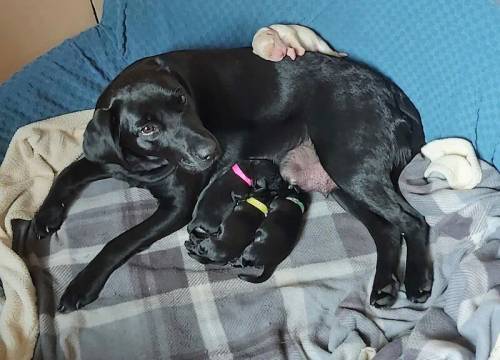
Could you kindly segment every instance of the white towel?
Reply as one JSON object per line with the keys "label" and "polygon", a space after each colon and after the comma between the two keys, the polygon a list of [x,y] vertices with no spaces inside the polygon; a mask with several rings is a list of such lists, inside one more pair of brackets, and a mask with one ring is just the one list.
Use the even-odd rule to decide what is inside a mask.
{"label": "white towel", "polygon": [[421,151],[423,155],[432,161],[424,173],[425,178],[434,176],[442,178],[447,180],[451,188],[456,189],[472,189],[481,181],[482,175],[481,169],[473,147],[471,143],[464,139],[458,138],[445,138],[447,139],[434,140],[422,147]]}

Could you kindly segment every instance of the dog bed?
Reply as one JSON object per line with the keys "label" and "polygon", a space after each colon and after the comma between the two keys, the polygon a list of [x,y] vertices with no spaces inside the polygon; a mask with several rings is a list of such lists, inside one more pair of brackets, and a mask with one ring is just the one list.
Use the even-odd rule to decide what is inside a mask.
{"label": "dog bed", "polygon": [[54,313],[58,300],[69,282],[103,246],[105,242],[144,219],[154,211],[156,203],[146,190],[128,187],[125,183],[110,179],[92,183],[73,206],[62,228],[50,239],[38,240],[32,236],[26,223],[18,223],[14,246],[27,261],[38,296],[40,334],[35,353],[36,359],[204,359],[250,358],[255,359],[369,359],[378,349],[377,359],[451,359],[488,359],[500,330],[500,258],[500,173],[486,163],[482,163],[483,179],[477,188],[469,191],[451,190],[446,182],[436,178],[426,181],[422,176],[429,162],[419,155],[405,168],[400,180],[403,196],[424,215],[431,226],[430,238],[435,277],[432,296],[426,304],[415,304],[406,300],[403,288],[395,305],[387,310],[369,307],[369,293],[376,260],[375,246],[364,226],[346,212],[334,201],[317,194],[308,212],[302,237],[292,254],[278,269],[270,281],[257,285],[246,283],[236,277],[239,269],[204,266],[189,258],[183,245],[188,233],[183,229],[157,242],[149,249],[134,257],[112,275],[98,300],[79,311],[68,314]]}

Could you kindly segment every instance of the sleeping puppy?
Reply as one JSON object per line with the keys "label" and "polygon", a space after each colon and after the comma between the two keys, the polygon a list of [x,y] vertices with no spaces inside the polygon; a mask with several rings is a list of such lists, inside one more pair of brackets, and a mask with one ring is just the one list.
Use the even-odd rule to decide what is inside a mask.
{"label": "sleeping puppy", "polygon": [[222,223],[217,234],[212,235],[197,243],[190,241],[186,242],[185,245],[189,255],[201,263],[214,263],[220,265],[224,265],[236,258],[242,253],[246,246],[252,242],[255,236],[256,231],[264,219],[267,215],[269,205],[277,193],[268,189],[262,189],[252,193],[251,196],[238,202],[232,211]]}
{"label": "sleeping puppy", "polygon": [[255,34],[252,43],[253,52],[260,57],[266,60],[277,62],[288,56],[293,60],[298,56],[303,56],[306,51],[319,52],[324,54],[341,58],[348,55],[343,52],[338,52],[334,50],[318,35],[312,30],[306,27],[298,25],[291,25],[275,24],[268,27],[264,27],[258,30]]}
{"label": "sleeping puppy", "polygon": [[194,210],[192,219],[187,228],[191,241],[197,242],[216,234],[222,221],[226,218],[233,209],[236,201],[246,197],[250,191],[265,188],[276,191],[278,186],[282,183],[278,167],[270,160],[253,159],[240,161],[226,170],[219,176],[215,176],[213,180],[205,187],[200,196]]}
{"label": "sleeping puppy", "polygon": [[254,267],[264,267],[262,274],[258,276],[243,274],[238,275],[240,279],[253,283],[260,283],[268,280],[278,265],[291,253],[297,242],[301,231],[303,216],[307,208],[309,199],[306,193],[296,191],[295,189],[290,189],[274,199],[271,203],[268,215],[256,232],[255,240],[244,251],[240,259],[241,265],[245,267],[249,266]]}

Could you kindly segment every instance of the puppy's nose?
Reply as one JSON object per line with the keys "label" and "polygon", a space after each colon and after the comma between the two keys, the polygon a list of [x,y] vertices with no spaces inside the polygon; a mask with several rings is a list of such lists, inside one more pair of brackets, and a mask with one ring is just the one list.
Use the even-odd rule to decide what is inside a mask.
{"label": "puppy's nose", "polygon": [[218,149],[217,144],[211,141],[209,142],[205,142],[198,144],[195,148],[195,155],[201,160],[205,161],[209,161],[215,159],[218,155]]}

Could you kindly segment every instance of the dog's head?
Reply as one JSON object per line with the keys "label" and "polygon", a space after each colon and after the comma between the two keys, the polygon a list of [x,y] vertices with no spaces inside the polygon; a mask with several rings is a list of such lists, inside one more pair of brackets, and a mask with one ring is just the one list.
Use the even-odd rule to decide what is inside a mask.
{"label": "dog's head", "polygon": [[196,105],[188,87],[178,73],[172,71],[158,58],[149,58],[135,63],[121,73],[106,89],[98,100],[93,118],[88,125],[84,137],[84,153],[89,160],[107,164],[116,164],[130,171],[147,171],[164,166],[178,166],[195,173],[208,169],[220,155],[221,151],[217,140],[203,125],[196,111]]}

